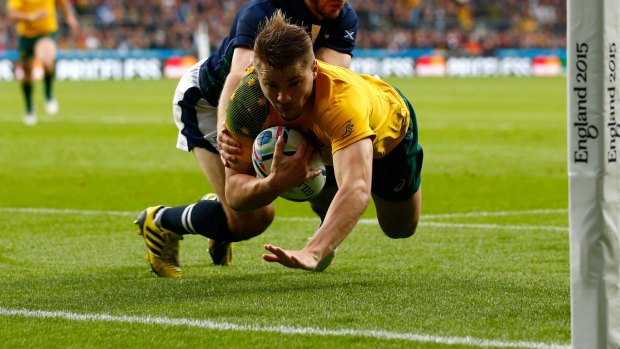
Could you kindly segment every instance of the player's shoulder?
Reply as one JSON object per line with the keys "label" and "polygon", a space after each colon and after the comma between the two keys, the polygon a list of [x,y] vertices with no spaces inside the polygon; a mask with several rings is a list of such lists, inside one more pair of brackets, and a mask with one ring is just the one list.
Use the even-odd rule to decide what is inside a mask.
{"label": "player's shoulder", "polygon": [[322,76],[332,81],[338,81],[339,83],[350,84],[358,84],[361,77],[361,75],[349,69],[323,61],[317,59],[317,63],[319,74],[319,76]]}
{"label": "player's shoulder", "polygon": [[245,99],[249,98],[256,99],[261,99],[265,98],[258,81],[258,76],[256,71],[253,66],[247,69],[242,78],[231,99],[238,98]]}
{"label": "player's shoulder", "polygon": [[348,69],[321,61],[317,59],[318,73],[315,82],[315,90],[320,92],[321,98],[316,98],[317,108],[328,111],[334,111],[344,109],[353,109],[358,110],[371,108],[375,96],[381,96],[381,91],[372,82],[367,80],[361,75]]}
{"label": "player's shoulder", "polygon": [[350,23],[355,22],[356,24],[358,20],[358,16],[357,14],[352,7],[350,7],[348,3],[345,3],[339,17],[341,21],[346,23]]}
{"label": "player's shoulder", "polygon": [[230,98],[226,115],[226,124],[227,128],[233,135],[254,138],[260,133],[263,125],[270,115],[269,102],[261,90],[257,75],[253,68],[249,68]]}
{"label": "player's shoulder", "polygon": [[245,23],[251,23],[258,24],[271,16],[278,9],[275,5],[273,0],[252,0],[242,5],[238,11],[237,16],[239,20]]}

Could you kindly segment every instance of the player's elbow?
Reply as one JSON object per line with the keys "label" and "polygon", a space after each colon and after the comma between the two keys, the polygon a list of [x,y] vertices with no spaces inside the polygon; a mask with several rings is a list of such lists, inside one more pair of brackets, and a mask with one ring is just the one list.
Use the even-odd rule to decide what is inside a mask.
{"label": "player's elbow", "polygon": [[371,199],[371,194],[370,190],[360,189],[359,192],[358,196],[360,201],[361,206],[366,207],[368,207],[370,203]]}
{"label": "player's elbow", "polygon": [[229,191],[226,191],[226,198],[230,207],[234,210],[239,211],[245,211],[244,206],[242,202],[238,200],[235,196],[230,194]]}
{"label": "player's elbow", "polygon": [[259,195],[254,195],[240,186],[237,186],[233,184],[229,185],[227,181],[225,188],[225,194],[228,204],[233,210],[238,211],[246,211],[253,210],[267,206],[271,202],[264,199]]}
{"label": "player's elbow", "polygon": [[228,204],[233,210],[240,211],[244,211],[252,209],[248,203],[243,196],[239,195],[239,192],[233,188],[230,188],[227,184],[226,186],[225,193]]}
{"label": "player's elbow", "polygon": [[231,208],[236,211],[249,211],[253,210],[258,209],[267,205],[268,203],[264,204],[263,202],[256,202],[252,200],[243,198],[236,198],[233,194],[233,196],[227,194],[228,203]]}
{"label": "player's elbow", "polygon": [[240,194],[236,184],[234,180],[230,179],[226,179],[225,188],[224,188],[226,200],[228,204],[228,206],[234,210],[239,211],[243,211],[245,206],[243,198]]}
{"label": "player's elbow", "polygon": [[350,204],[351,203],[355,202],[357,206],[365,208],[370,204],[371,198],[371,189],[369,184],[365,183],[365,181],[360,181],[348,187],[348,193],[349,191],[348,197],[351,198]]}

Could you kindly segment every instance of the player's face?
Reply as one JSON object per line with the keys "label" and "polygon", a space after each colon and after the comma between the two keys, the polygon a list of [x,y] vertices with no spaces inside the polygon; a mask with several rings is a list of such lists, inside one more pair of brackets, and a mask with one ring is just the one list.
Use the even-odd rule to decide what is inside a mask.
{"label": "player's face", "polygon": [[313,91],[313,84],[317,68],[314,62],[310,64],[304,62],[293,64],[288,67],[283,69],[271,67],[255,59],[255,68],[258,75],[261,88],[267,98],[278,112],[287,120],[292,120],[300,116],[305,105],[308,101]]}
{"label": "player's face", "polygon": [[343,7],[347,0],[306,0],[307,3],[313,10],[324,18],[333,19],[337,18],[342,10]]}

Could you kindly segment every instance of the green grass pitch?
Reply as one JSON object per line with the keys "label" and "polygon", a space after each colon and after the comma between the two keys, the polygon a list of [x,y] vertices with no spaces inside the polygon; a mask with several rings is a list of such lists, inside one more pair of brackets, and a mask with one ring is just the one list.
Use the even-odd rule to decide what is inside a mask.
{"label": "green grass pitch", "polygon": [[390,240],[381,233],[370,206],[362,221],[340,247],[335,262],[323,273],[308,273],[262,262],[263,243],[273,243],[288,248],[300,248],[318,224],[307,204],[276,201],[277,220],[264,235],[236,245],[233,266],[216,268],[209,261],[206,238],[187,236],[181,250],[184,277],[178,280],[159,279],[152,275],[143,259],[146,249],[132,222],[139,210],[155,204],[176,205],[191,203],[210,190],[191,155],[175,150],[176,130],[171,118],[171,99],[177,81],[58,82],[56,88],[61,110],[56,118],[44,115],[41,84],[35,90],[40,122],[35,128],[22,125],[22,100],[17,82],[0,84],[0,348],[144,348],[148,347],[305,348],[566,348],[570,342],[569,251],[567,213],[566,124],[565,78],[422,78],[389,80],[410,97],[417,112],[425,158],[423,173],[423,217],[417,234],[408,240]]}

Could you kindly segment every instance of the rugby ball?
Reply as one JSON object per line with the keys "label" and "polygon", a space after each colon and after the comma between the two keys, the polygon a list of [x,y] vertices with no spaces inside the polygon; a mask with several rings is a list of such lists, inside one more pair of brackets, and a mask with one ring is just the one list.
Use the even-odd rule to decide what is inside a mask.
{"label": "rugby ball", "polygon": [[[253,143],[252,156],[252,163],[257,175],[262,178],[267,177],[270,173],[276,142],[280,136],[284,137],[285,144],[283,153],[286,155],[294,155],[298,146],[305,137],[298,131],[289,127],[279,126],[275,126],[263,130],[255,139]],[[325,184],[326,180],[326,174],[325,165],[322,158],[318,152],[315,151],[310,168],[317,169],[321,169],[321,175],[315,177],[306,181],[301,184],[282,193],[280,196],[287,200],[299,202],[311,200],[319,195]]]}

